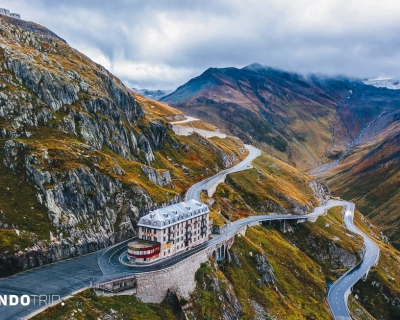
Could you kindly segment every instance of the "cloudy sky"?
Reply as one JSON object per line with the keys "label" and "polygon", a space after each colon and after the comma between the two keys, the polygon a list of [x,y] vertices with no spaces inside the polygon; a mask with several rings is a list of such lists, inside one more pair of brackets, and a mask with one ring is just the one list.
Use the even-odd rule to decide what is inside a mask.
{"label": "cloudy sky", "polygon": [[49,28],[73,46],[120,77],[127,85],[143,88],[173,89],[200,74],[209,67],[242,67],[254,62],[291,71],[304,73],[341,74],[359,77],[400,77],[400,1],[380,0],[218,0],[64,0],[2,0],[0,6],[21,14],[23,19],[36,22]]}

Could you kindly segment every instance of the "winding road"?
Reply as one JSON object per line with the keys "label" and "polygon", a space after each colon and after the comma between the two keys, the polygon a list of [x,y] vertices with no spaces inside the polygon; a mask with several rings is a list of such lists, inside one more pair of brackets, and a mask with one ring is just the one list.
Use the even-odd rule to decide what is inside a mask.
{"label": "winding road", "polygon": [[357,266],[350,270],[334,283],[331,287],[328,294],[328,301],[332,312],[336,320],[351,320],[347,305],[348,296],[353,285],[366,274],[368,273],[370,268],[376,263],[379,257],[379,249],[378,245],[356,227],[353,223],[355,205],[351,202],[342,201],[345,208],[343,219],[347,228],[354,233],[361,235],[364,239],[365,253],[363,260]]}
{"label": "winding road", "polygon": [[245,159],[236,165],[232,167],[220,172],[213,176],[199,182],[193,185],[188,191],[185,198],[186,200],[193,199],[200,201],[200,193],[204,190],[209,188],[219,182],[225,176],[230,173],[241,171],[249,168],[252,161],[257,157],[261,155],[261,151],[258,149],[250,145],[245,145],[245,148],[250,152]]}
{"label": "winding road", "polygon": [[[277,220],[288,220],[301,218],[314,219],[333,206],[346,206],[346,212],[344,216],[346,225],[351,231],[361,234],[364,238],[366,250],[365,256],[361,264],[340,278],[331,288],[329,292],[329,302],[335,319],[350,319],[347,310],[347,296],[352,285],[367,272],[377,259],[379,251],[374,243],[353,225],[354,204],[350,202],[331,200],[326,204],[318,207],[311,213],[307,215],[262,215],[250,217],[233,222],[225,233],[214,237],[213,239],[190,250],[152,264],[140,267],[127,265],[120,262],[120,257],[126,249],[127,244],[131,239],[94,253],[37,268],[0,280],[0,295],[13,294],[20,296],[24,294],[31,295],[57,295],[64,298],[95,283],[100,283],[138,273],[148,272],[163,269],[178,263],[194,253],[214,245],[227,237],[233,236],[244,226],[264,221]],[[240,171],[249,168],[251,161],[261,154],[260,150],[249,145],[245,145],[249,152],[245,159],[234,167],[223,171],[214,176],[193,185],[187,192],[186,199],[199,199],[201,191],[220,181],[222,177],[229,173]],[[1,318],[8,319],[20,319],[46,307],[42,302],[40,306],[37,300],[34,304],[32,300],[28,306],[1,306]]]}

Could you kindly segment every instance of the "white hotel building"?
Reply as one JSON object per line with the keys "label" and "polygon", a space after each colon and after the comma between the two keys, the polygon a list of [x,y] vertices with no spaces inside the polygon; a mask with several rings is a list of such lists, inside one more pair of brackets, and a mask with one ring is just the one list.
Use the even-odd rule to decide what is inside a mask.
{"label": "white hotel building", "polygon": [[158,259],[165,258],[180,252],[187,250],[208,240],[211,233],[210,227],[209,210],[207,205],[195,200],[190,200],[179,203],[155,210],[140,218],[138,225],[139,229],[139,240],[128,243],[128,250],[127,254],[130,261],[138,263],[148,263]]}

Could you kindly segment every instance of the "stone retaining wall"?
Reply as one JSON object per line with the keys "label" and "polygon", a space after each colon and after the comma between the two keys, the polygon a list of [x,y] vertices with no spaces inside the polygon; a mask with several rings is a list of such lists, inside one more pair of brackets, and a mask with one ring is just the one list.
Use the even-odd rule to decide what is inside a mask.
{"label": "stone retaining wall", "polygon": [[[134,274],[131,278],[136,280],[138,286],[133,290],[127,290],[122,292],[114,293],[97,290],[94,291],[99,295],[135,295],[141,300],[146,303],[161,303],[164,299],[168,291],[172,291],[176,292],[178,296],[186,299],[190,299],[190,293],[194,290],[196,285],[195,276],[196,271],[200,268],[201,264],[207,262],[216,250],[223,247],[224,251],[231,248],[234,242],[234,237],[229,237],[214,245],[206,248],[200,251],[170,267],[157,271],[138,274]],[[116,279],[99,286],[101,287],[108,286],[112,287],[112,283],[121,282],[122,279]],[[242,228],[241,233],[245,232],[245,228]],[[125,280],[130,278],[126,276]]]}

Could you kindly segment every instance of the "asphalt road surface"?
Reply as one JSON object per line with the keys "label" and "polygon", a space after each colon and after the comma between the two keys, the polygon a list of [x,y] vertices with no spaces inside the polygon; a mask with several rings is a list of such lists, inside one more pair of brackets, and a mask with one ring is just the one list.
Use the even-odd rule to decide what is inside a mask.
{"label": "asphalt road surface", "polygon": [[62,261],[26,271],[4,279],[0,280],[0,295],[15,295],[19,296],[26,295],[39,295],[51,297],[45,301],[43,296],[39,304],[38,297],[31,297],[30,305],[26,306],[19,304],[15,306],[0,306],[0,319],[22,319],[33,312],[47,306],[46,305],[50,300],[57,301],[59,295],[62,299],[83,288],[89,287],[91,283],[98,281],[102,278],[102,273],[98,265],[98,261],[104,250],[83,256]]}
{"label": "asphalt road surface", "polygon": [[344,202],[345,207],[344,221],[348,229],[353,232],[362,236],[364,240],[365,250],[365,254],[361,263],[352,269],[335,282],[330,289],[328,295],[328,299],[331,310],[336,320],[351,320],[351,318],[347,306],[347,300],[352,286],[367,273],[371,267],[375,264],[379,257],[379,247],[353,224],[354,212],[355,204],[350,202]]}

